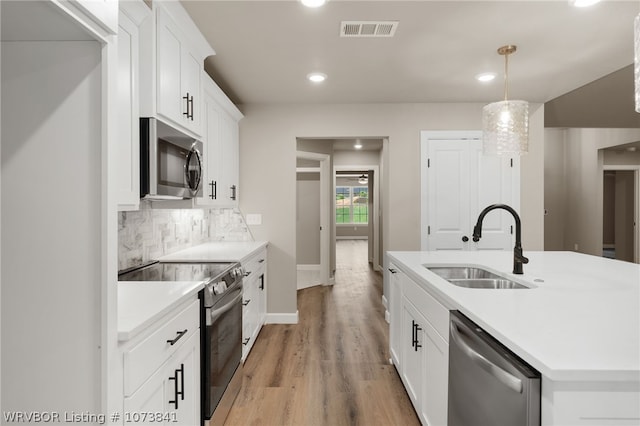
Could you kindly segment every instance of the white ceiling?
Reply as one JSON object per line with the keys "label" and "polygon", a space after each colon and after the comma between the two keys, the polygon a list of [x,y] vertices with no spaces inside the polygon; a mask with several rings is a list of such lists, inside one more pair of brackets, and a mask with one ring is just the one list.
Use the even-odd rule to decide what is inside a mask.
{"label": "white ceiling", "polygon": [[[541,1],[399,1],[331,0],[321,9],[308,9],[295,0],[224,1],[212,0],[181,1],[217,54],[206,61],[207,70],[235,103],[353,103],[440,102],[490,102],[502,99],[504,59],[495,52],[503,44],[516,44],[519,50],[509,58],[509,98],[538,102],[546,102],[633,63],[633,20],[640,10],[640,1],[605,1],[587,9],[574,8],[565,0]],[[340,38],[340,22],[347,20],[392,20],[400,21],[395,36],[390,38]],[[474,78],[475,74],[493,70],[499,76],[492,84],[480,84]],[[325,83],[313,85],[306,80],[306,74],[319,70],[329,75]]]}

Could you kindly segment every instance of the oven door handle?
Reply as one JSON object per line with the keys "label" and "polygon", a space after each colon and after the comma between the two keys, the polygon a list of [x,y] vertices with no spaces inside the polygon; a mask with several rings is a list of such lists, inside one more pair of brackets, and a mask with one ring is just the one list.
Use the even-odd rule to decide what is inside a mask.
{"label": "oven door handle", "polygon": [[208,315],[209,319],[208,324],[212,324],[221,316],[225,313],[229,311],[235,305],[241,302],[242,298],[242,292],[239,288],[238,294],[229,301],[220,307],[214,307],[210,308],[209,307],[210,311]]}

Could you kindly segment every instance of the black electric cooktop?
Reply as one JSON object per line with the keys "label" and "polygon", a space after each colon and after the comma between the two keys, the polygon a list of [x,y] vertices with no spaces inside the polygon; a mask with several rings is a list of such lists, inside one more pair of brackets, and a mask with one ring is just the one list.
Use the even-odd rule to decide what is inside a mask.
{"label": "black electric cooktop", "polygon": [[150,264],[141,266],[136,268],[132,268],[119,272],[118,281],[188,281],[215,280],[221,277],[239,264],[235,263],[165,263],[155,262]]}

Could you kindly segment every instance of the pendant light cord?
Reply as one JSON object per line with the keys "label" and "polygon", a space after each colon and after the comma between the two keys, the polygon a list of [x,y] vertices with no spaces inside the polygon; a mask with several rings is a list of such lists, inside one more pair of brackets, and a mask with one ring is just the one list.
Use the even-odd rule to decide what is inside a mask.
{"label": "pendant light cord", "polygon": [[504,55],[505,57],[505,66],[504,85],[504,100],[507,101],[508,95],[508,61],[509,53],[508,53]]}

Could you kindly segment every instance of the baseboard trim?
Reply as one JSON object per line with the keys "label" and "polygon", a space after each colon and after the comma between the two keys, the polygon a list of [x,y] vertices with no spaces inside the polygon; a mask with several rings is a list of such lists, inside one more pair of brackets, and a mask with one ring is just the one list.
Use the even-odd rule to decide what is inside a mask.
{"label": "baseboard trim", "polygon": [[294,313],[267,313],[265,321],[266,324],[298,324],[298,310]]}

